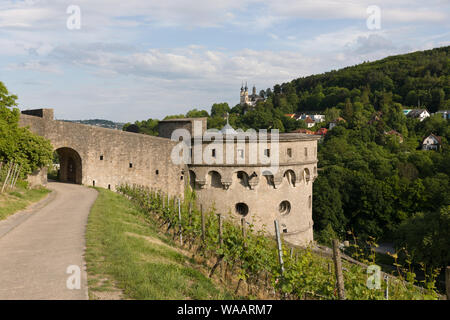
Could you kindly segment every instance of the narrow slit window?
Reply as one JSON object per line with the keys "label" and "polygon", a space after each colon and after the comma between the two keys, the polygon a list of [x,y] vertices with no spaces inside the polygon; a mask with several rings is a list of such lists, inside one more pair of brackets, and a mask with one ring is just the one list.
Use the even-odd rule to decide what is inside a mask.
{"label": "narrow slit window", "polygon": [[100,160],[103,160],[104,159],[103,155],[100,155]]}
{"label": "narrow slit window", "polygon": [[288,147],[287,152],[288,157],[292,157],[292,150],[293,149],[289,148]]}
{"label": "narrow slit window", "polygon": [[129,164],[129,168],[133,168],[133,163],[130,162]]}

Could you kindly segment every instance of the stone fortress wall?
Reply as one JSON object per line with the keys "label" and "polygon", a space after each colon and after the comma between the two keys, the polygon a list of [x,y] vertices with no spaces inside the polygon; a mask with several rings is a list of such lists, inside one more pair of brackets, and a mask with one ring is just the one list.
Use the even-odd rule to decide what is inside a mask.
{"label": "stone fortress wall", "polygon": [[53,120],[53,109],[41,109],[39,110],[22,111],[19,125],[29,127],[31,131],[50,140],[60,159],[60,177],[62,181],[72,182],[89,186],[97,186],[114,190],[117,185],[126,183],[131,184],[142,185],[161,190],[171,195],[184,195],[184,179],[185,165],[174,165],[170,160],[171,150],[176,143],[169,139],[74,123],[62,121]]}
{"label": "stone fortress wall", "polygon": [[[160,121],[158,129],[160,137],[151,136],[61,121],[53,120],[53,109],[23,110],[20,120],[20,125],[29,127],[31,131],[50,140],[60,158],[60,180],[92,186],[93,185],[114,190],[117,185],[125,183],[140,185],[159,190],[173,196],[183,196],[185,188],[188,184],[196,191],[198,202],[205,208],[214,207],[217,211],[237,218],[244,217],[258,229],[263,228],[273,235],[273,220],[278,219],[284,238],[293,244],[305,245],[313,240],[312,201],[312,185],[317,173],[317,137],[303,134],[280,134],[278,149],[279,166],[277,171],[270,175],[264,175],[270,165],[258,161],[255,163],[250,161],[251,151],[262,146],[259,141],[233,139],[232,147],[233,159],[231,165],[226,159],[231,152],[225,144],[220,146],[221,150],[211,141],[201,141],[202,153],[213,155],[216,159],[223,153],[223,163],[207,163],[204,159],[196,161],[193,148],[194,161],[190,164],[174,164],[171,158],[172,150],[179,142],[169,140],[173,131],[177,129],[186,129],[191,135],[192,143],[206,132],[206,118],[194,119],[175,119]],[[270,141],[261,148],[273,153],[276,149],[271,146]]]}

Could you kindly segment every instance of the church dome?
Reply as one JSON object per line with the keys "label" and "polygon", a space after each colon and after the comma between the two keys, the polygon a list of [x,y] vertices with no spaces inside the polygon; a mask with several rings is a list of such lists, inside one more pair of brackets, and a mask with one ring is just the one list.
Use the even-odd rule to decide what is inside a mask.
{"label": "church dome", "polygon": [[235,134],[237,133],[233,127],[227,122],[223,127],[220,132],[223,134],[227,135],[228,134]]}

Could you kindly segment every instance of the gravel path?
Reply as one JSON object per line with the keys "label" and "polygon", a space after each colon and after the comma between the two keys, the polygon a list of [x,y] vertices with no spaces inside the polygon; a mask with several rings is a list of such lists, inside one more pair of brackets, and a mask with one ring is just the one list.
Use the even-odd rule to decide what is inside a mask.
{"label": "gravel path", "polygon": [[31,208],[0,222],[0,252],[0,300],[8,299],[24,299],[28,300],[49,299],[67,300],[72,299],[88,299],[87,282],[84,257],[85,245],[85,233],[88,215],[98,193],[94,189],[72,184],[67,184],[52,182],[47,187],[53,191],[49,199],[43,199],[43,205],[36,205]]}

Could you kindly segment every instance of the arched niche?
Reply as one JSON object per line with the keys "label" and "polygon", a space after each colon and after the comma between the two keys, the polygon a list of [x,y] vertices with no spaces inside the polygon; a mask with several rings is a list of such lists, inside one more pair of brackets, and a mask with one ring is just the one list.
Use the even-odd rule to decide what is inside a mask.
{"label": "arched niche", "polygon": [[311,179],[311,174],[309,169],[308,168],[304,168],[304,169],[302,173],[303,179],[306,185],[307,184],[308,184]]}
{"label": "arched niche", "polygon": [[249,175],[244,171],[238,171],[234,173],[234,179],[233,180],[237,181],[238,185],[239,185],[245,188],[250,188],[250,182],[249,184],[250,179]]}
{"label": "arched niche", "polygon": [[215,171],[209,171],[208,174],[208,185],[213,188],[223,188],[222,179],[222,178],[219,172]]}
{"label": "arched niche", "polygon": [[287,181],[290,186],[295,187],[296,181],[296,176],[294,171],[289,169],[290,170],[286,170],[283,176]]}

